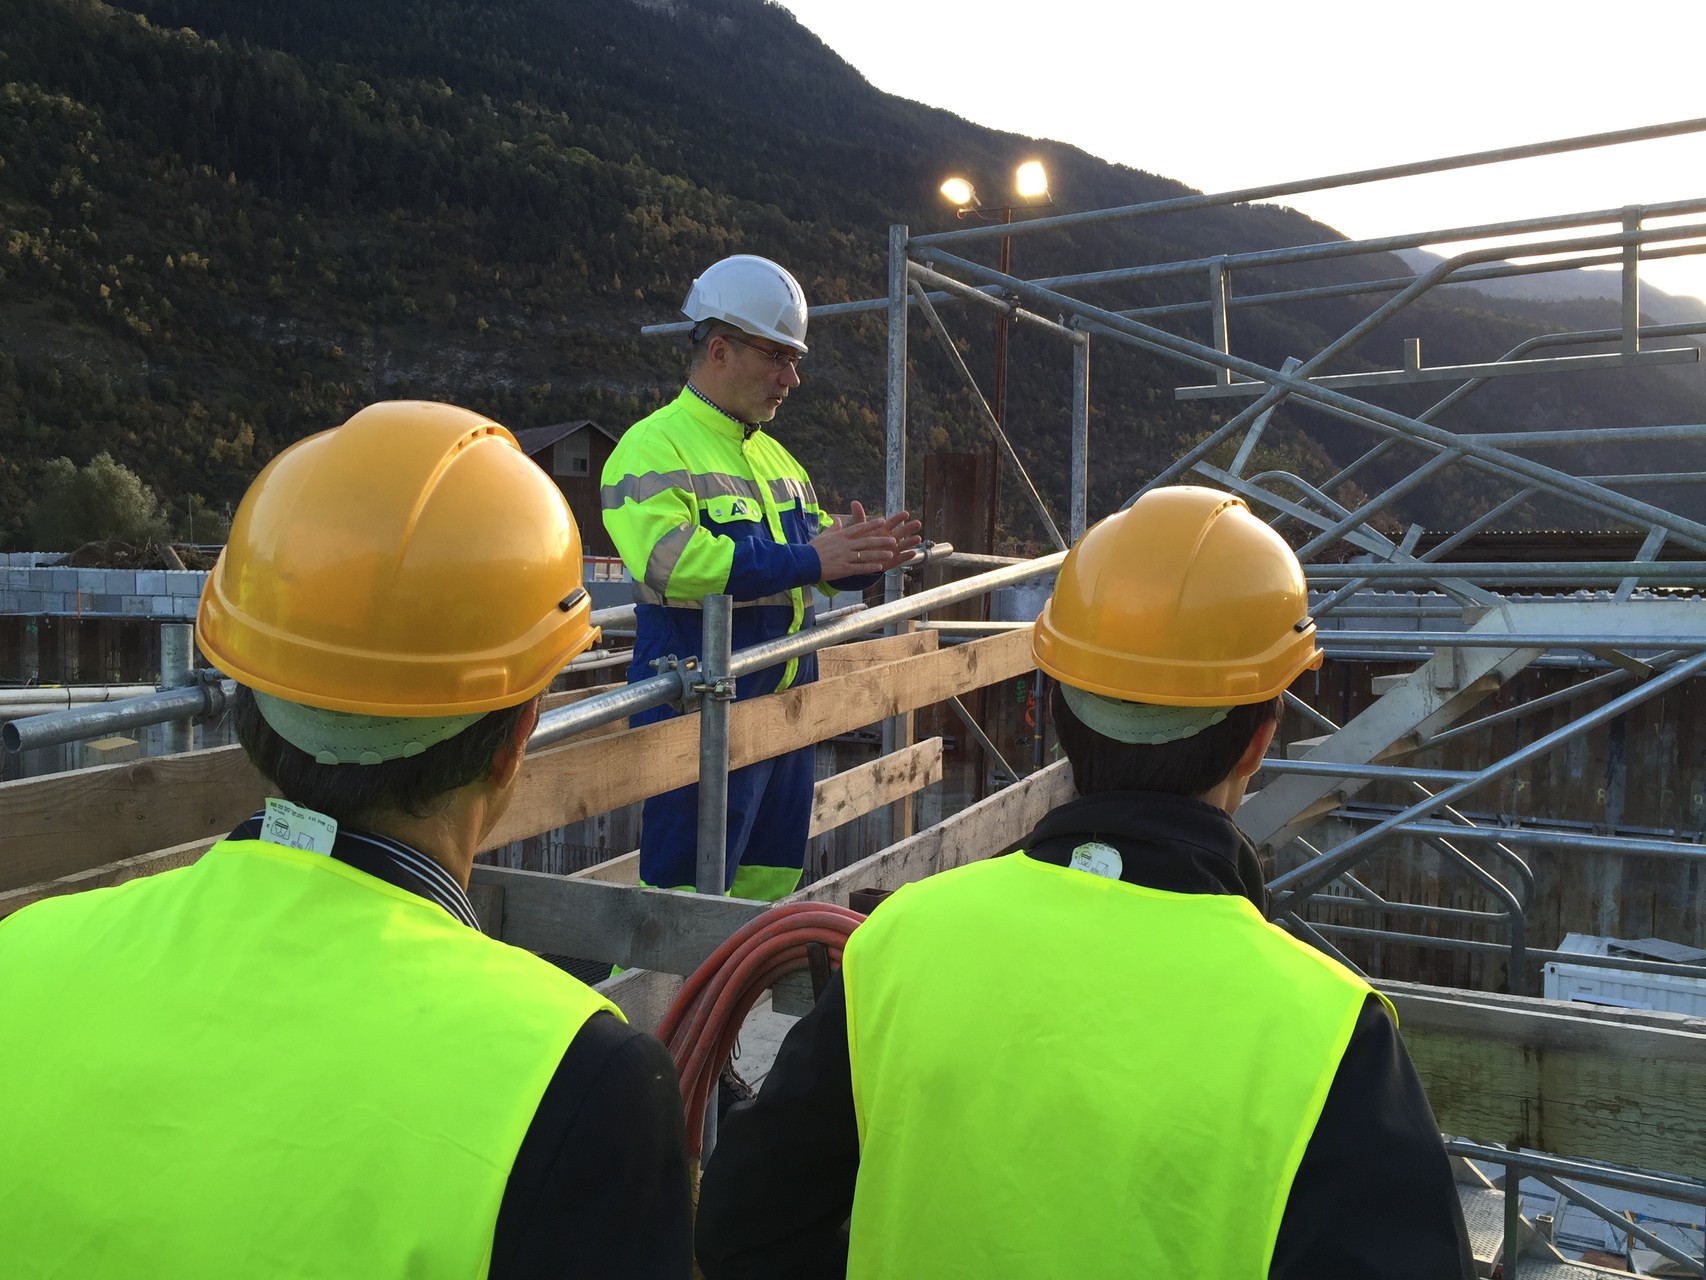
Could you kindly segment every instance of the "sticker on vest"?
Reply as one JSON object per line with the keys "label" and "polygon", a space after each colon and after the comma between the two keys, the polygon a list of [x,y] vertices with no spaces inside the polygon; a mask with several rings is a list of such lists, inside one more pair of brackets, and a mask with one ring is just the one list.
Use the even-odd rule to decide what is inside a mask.
{"label": "sticker on vest", "polygon": [[265,814],[260,837],[264,842],[325,855],[331,853],[337,830],[337,820],[279,798],[271,797],[266,800]]}
{"label": "sticker on vest", "polygon": [[1115,848],[1101,842],[1089,842],[1076,847],[1073,851],[1069,867],[1105,878],[1116,880],[1120,879],[1123,871],[1123,859]]}

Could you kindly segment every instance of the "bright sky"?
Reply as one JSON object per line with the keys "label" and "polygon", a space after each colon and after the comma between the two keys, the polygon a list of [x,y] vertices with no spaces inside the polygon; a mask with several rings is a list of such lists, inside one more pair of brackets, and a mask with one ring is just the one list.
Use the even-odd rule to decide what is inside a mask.
{"label": "bright sky", "polygon": [[[1375,0],[1211,1],[1200,4],[1135,0],[973,0],[778,0],[877,87],[997,129],[1072,143],[1093,154],[1216,192],[1706,116],[1706,9],[1696,0],[1659,0],[1604,6],[1488,0],[1433,0],[1423,5],[1385,4]],[[1355,238],[1706,197],[1706,133],[1501,166],[1391,181],[1281,200]],[[1643,281],[1672,293],[1706,294],[1706,253],[1642,265]],[[1071,192],[1055,190],[1058,211],[1072,211]]]}

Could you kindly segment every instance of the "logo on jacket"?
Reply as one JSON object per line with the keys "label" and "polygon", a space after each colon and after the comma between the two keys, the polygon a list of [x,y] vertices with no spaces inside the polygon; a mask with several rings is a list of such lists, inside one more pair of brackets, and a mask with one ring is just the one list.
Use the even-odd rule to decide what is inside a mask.
{"label": "logo on jacket", "polygon": [[762,510],[758,502],[752,498],[741,496],[721,495],[706,502],[706,511],[712,520],[721,523],[740,521],[756,522],[762,519]]}

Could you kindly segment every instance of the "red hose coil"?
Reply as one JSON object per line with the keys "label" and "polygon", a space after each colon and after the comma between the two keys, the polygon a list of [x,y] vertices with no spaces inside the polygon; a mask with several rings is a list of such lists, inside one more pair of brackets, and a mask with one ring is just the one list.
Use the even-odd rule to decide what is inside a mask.
{"label": "red hose coil", "polygon": [[760,997],[785,975],[808,967],[807,943],[823,942],[833,965],[840,966],[846,938],[865,916],[834,904],[797,903],[774,907],[753,918],[729,937],[689,976],[657,1028],[656,1034],[669,1051],[676,1069],[684,1106],[689,1154],[697,1159],[701,1149],[704,1113],[745,1018]]}

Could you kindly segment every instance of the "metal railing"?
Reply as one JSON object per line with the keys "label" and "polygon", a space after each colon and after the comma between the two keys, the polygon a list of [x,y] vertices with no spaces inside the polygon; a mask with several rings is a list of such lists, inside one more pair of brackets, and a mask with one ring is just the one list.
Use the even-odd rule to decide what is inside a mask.
{"label": "metal railing", "polygon": [[1444,1145],[1450,1156],[1503,1167],[1504,1227],[1501,1261],[1504,1280],[1517,1280],[1523,1269],[1523,1249],[1520,1179],[1528,1175],[1665,1257],[1689,1269],[1688,1274],[1706,1276],[1706,1261],[1681,1249],[1582,1191],[1576,1182],[1622,1190],[1706,1208],[1706,1181],[1625,1169],[1601,1163],[1478,1143],[1448,1136]]}

